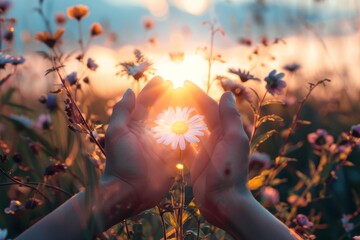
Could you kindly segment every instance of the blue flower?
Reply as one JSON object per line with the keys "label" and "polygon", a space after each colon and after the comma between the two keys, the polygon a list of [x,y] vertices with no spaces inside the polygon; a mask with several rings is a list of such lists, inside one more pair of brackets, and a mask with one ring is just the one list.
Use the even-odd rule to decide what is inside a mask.
{"label": "blue flower", "polygon": [[272,70],[269,74],[265,79],[266,83],[267,83],[266,86],[267,91],[272,95],[278,94],[279,96],[282,92],[283,88],[287,87],[286,86],[286,82],[281,79],[286,75],[283,73],[276,74],[276,70]]}

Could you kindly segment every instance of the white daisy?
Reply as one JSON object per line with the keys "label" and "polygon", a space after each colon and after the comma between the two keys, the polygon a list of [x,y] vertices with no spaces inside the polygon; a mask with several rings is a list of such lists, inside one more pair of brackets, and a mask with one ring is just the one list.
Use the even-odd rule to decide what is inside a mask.
{"label": "white daisy", "polygon": [[203,122],[204,116],[196,114],[194,114],[196,109],[187,107],[183,108],[179,107],[174,108],[170,107],[161,113],[160,113],[157,118],[155,122],[158,126],[154,127],[151,129],[154,133],[154,137],[156,138],[158,143],[162,143],[166,145],[170,145],[175,150],[178,146],[183,151],[186,147],[185,140],[190,143],[196,143],[201,140],[196,136],[204,136],[203,131],[207,130],[206,124]]}

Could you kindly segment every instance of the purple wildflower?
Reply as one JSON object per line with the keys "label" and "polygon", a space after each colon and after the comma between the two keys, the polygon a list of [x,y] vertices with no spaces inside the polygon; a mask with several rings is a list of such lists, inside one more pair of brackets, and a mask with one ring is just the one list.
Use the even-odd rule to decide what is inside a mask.
{"label": "purple wildflower", "polygon": [[255,75],[251,75],[249,71],[244,71],[246,70],[242,71],[241,69],[229,68],[228,71],[230,73],[237,75],[242,82],[247,82],[249,80],[253,80],[260,81],[260,79],[255,77],[253,76]]}
{"label": "purple wildflower", "polygon": [[313,147],[317,149],[321,149],[322,146],[332,144],[334,140],[333,136],[329,135],[327,131],[323,129],[317,129],[316,132],[315,132],[308,134],[308,139],[309,143],[311,143]]}
{"label": "purple wildflower", "polygon": [[78,79],[77,78],[77,72],[72,72],[71,74],[67,75],[65,79],[71,86],[76,84]]}
{"label": "purple wildflower", "polygon": [[288,64],[283,67],[283,69],[288,71],[289,72],[293,73],[300,69],[301,67],[299,64],[295,63],[291,64]]}
{"label": "purple wildflower", "polygon": [[278,94],[279,96],[282,92],[282,89],[286,87],[286,82],[281,79],[285,76],[284,73],[282,73],[276,74],[276,70],[272,70],[269,74],[265,79],[266,83],[267,81],[266,87],[267,91],[272,95]]}
{"label": "purple wildflower", "polygon": [[351,135],[356,138],[360,138],[360,124],[358,124],[351,127]]}
{"label": "purple wildflower", "polygon": [[56,95],[52,94],[48,94],[46,101],[46,107],[51,111],[56,109],[57,107],[57,100]]}
{"label": "purple wildflower", "polygon": [[25,62],[25,58],[21,56],[12,56],[11,59],[10,63],[13,65],[16,65],[14,66],[21,64]]}
{"label": "purple wildflower", "polygon": [[305,229],[307,229],[312,228],[314,224],[308,219],[308,217],[302,214],[298,214],[296,217],[295,222],[301,227]]}
{"label": "purple wildflower", "polygon": [[260,171],[264,169],[266,169],[270,167],[270,161],[271,159],[269,155],[265,153],[261,153],[256,151],[257,152],[254,152],[250,158],[249,167],[250,169],[254,169],[255,168],[259,170]]}
{"label": "purple wildflower", "polygon": [[87,65],[88,68],[93,71],[97,71],[95,70],[98,68],[98,64],[96,64],[94,60],[92,58],[88,58]]}
{"label": "purple wildflower", "polygon": [[11,200],[10,202],[10,206],[4,209],[5,214],[14,214],[18,211],[22,209],[23,207],[21,202],[17,200]]}
{"label": "purple wildflower", "polygon": [[354,228],[354,224],[349,222],[350,221],[350,217],[344,214],[343,213],[341,220],[343,227],[346,232],[351,232]]}
{"label": "purple wildflower", "polygon": [[8,0],[1,0],[0,3],[0,14],[2,14],[6,13],[8,9],[12,6],[12,2]]}

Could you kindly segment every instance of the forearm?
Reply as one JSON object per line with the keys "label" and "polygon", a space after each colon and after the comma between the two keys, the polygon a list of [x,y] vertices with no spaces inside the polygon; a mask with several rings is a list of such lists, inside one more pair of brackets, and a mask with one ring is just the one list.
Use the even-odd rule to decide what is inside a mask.
{"label": "forearm", "polygon": [[248,190],[244,193],[237,193],[231,194],[226,201],[219,203],[219,209],[222,209],[225,229],[224,229],[237,239],[245,240],[260,239],[275,239],[279,240],[298,239],[302,239],[295,234],[285,225],[281,222],[269,212],[259,203],[256,200]]}
{"label": "forearm", "polygon": [[[134,206],[128,204],[130,199],[133,197],[132,192],[126,184],[120,185],[109,182],[101,186],[97,190],[79,193],[67,201],[55,210],[46,216],[19,236],[17,239],[81,239],[85,237],[84,233],[92,235],[99,234],[118,222],[130,216],[134,208]],[[120,202],[125,204],[116,204]]]}

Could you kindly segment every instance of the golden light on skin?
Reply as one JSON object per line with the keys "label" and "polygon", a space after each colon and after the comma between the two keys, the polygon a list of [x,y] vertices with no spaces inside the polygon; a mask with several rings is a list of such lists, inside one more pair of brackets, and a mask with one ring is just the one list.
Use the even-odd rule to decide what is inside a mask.
{"label": "golden light on skin", "polygon": [[178,163],[177,165],[176,163],[176,168],[179,170],[183,170],[184,169],[184,165],[180,163]]}

